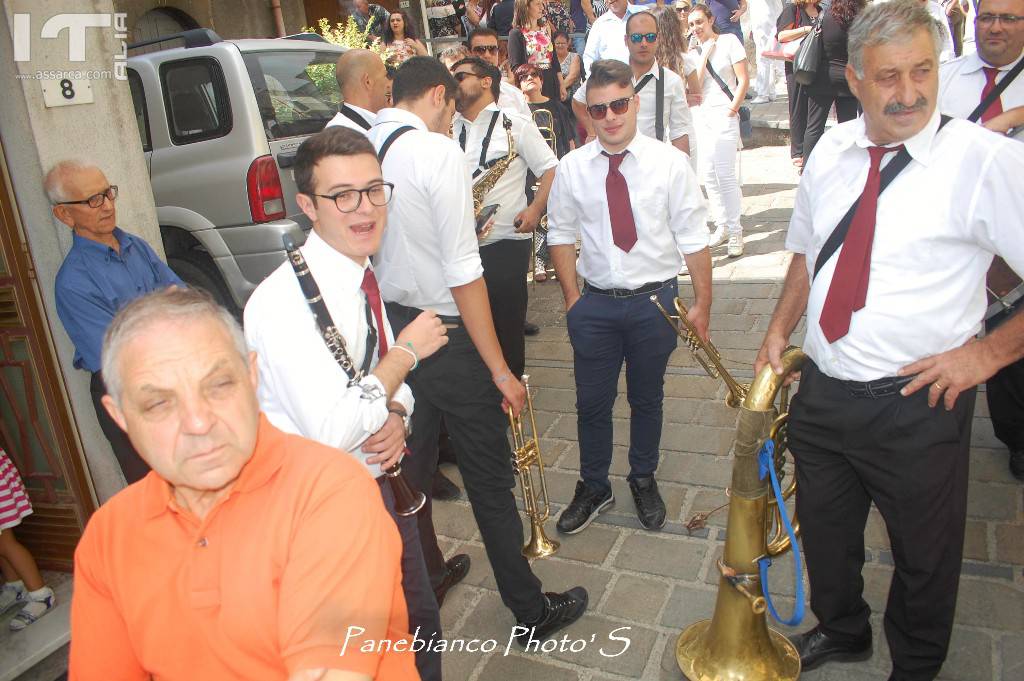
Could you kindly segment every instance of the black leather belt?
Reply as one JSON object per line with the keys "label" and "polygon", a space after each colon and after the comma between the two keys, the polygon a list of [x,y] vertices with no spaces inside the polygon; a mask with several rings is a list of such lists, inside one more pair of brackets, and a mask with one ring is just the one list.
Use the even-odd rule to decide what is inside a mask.
{"label": "black leather belt", "polygon": [[878,398],[890,396],[898,393],[902,388],[913,380],[913,376],[899,377],[887,377],[868,382],[848,381],[840,381],[852,396],[860,398]]}
{"label": "black leather belt", "polygon": [[631,297],[651,293],[660,290],[675,280],[674,278],[659,282],[647,283],[636,289],[603,289],[595,287],[585,282],[584,285],[584,291],[600,295],[619,298]]}
{"label": "black leather belt", "polygon": [[[384,305],[389,309],[389,315],[392,309],[396,309],[401,314],[410,321],[418,316],[424,310],[403,305],[397,303],[389,302]],[[463,326],[461,316],[457,316],[438,315],[438,317],[445,326],[452,327],[459,327]]]}

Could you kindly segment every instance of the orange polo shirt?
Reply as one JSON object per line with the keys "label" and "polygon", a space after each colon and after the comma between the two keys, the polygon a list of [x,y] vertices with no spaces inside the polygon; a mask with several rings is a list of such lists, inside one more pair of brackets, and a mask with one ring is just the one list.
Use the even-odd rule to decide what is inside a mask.
{"label": "orange polo shirt", "polygon": [[384,507],[378,486],[354,459],[324,445],[277,430],[261,415],[255,452],[230,492],[201,521],[175,504],[169,485],[153,472],[113,497],[92,516],[76,551],[71,623],[70,679],[84,681],[153,680],[283,680],[296,671],[312,668],[341,669],[388,680],[418,679],[413,653],[393,651],[394,643],[405,652],[410,641],[400,570],[401,541],[396,527]]}

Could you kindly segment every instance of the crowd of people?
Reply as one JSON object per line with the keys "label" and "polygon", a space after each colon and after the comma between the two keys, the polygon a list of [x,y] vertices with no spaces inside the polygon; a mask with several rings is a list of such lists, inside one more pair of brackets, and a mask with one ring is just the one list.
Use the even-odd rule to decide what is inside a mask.
{"label": "crowd of people", "polygon": [[[448,439],[510,624],[510,640],[527,649],[575,623],[589,608],[586,588],[566,585],[547,591],[525,556],[507,426],[524,410],[528,282],[549,274],[533,264],[541,253],[561,286],[574,365],[580,479],[556,523],[559,533],[579,534],[611,506],[612,410],[623,365],[630,416],[627,480],[641,527],[659,531],[668,519],[658,483],[666,366],[679,338],[650,299],[671,310],[683,268],[693,284],[686,320],[707,341],[713,304],[711,248],[727,238],[729,255],[742,254],[739,118],[750,80],[744,46],[733,30],[747,3],[638,8],[613,0],[594,21],[582,56],[569,60],[570,36],[545,29],[542,1],[504,0],[478,15],[465,45],[423,56],[406,17],[394,12],[382,35],[402,64],[391,72],[373,51],[353,48],[339,58],[336,73],[344,104],[326,129],[301,143],[293,167],[299,207],[313,225],[305,243],[259,285],[244,308],[243,325],[205,293],[186,287],[143,240],[117,226],[117,189],[93,163],[68,160],[55,165],[44,180],[55,218],[73,230],[73,245],[55,281],[56,308],[75,347],[75,367],[90,372],[96,414],[129,484],[91,518],[76,552],[69,669],[76,679],[441,679],[441,649],[420,642],[442,640],[440,607],[471,567],[468,554],[444,557],[434,528],[433,507],[441,444]],[[1024,316],[999,307],[987,315],[986,287],[1000,297],[1024,268],[1023,146],[1001,134],[1024,123],[1024,0],[980,0],[974,22],[974,50],[940,65],[947,32],[919,0],[833,0],[829,6],[788,3],[777,18],[780,43],[821,27],[828,66],[806,93],[807,130],[791,147],[803,170],[786,242],[793,261],[754,368],[782,370],[780,357],[800,319],[806,315],[805,363],[787,426],[816,627],[792,638],[805,668],[871,656],[870,609],[863,598],[864,526],[872,502],[881,510],[894,550],[895,573],[884,620],[895,681],[934,680],[948,652],[965,531],[968,449],[976,386],[984,381],[997,436],[1009,447],[1012,474],[1024,477]],[[22,607],[11,626],[24,629],[54,607],[54,596],[11,531],[31,509],[16,471],[0,448],[0,607]],[[507,54],[497,31],[481,24],[511,2]],[[840,99],[851,117],[828,131],[810,129]],[[597,1],[578,6],[589,20]],[[506,53],[515,85],[501,69]]]}

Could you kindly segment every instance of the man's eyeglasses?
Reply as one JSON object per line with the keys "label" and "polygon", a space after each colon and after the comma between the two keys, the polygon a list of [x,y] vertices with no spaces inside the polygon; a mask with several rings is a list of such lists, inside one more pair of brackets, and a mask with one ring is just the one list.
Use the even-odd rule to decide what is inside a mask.
{"label": "man's eyeglasses", "polygon": [[351,213],[358,209],[362,201],[362,197],[364,193],[371,204],[379,207],[387,205],[391,199],[394,184],[387,182],[383,182],[361,189],[355,189],[345,190],[332,195],[313,194],[313,196],[332,200],[341,213]]}
{"label": "man's eyeglasses", "polygon": [[1024,17],[1011,14],[995,14],[985,13],[977,16],[976,21],[978,25],[987,27],[993,25],[998,20],[1007,28],[1014,28],[1018,22],[1024,20]]}
{"label": "man's eyeglasses", "polygon": [[658,35],[655,31],[648,33],[633,33],[629,36],[631,43],[638,44],[645,40],[649,43],[653,43],[657,41]]}
{"label": "man's eyeglasses", "polygon": [[453,76],[457,82],[461,83],[465,78],[469,77],[473,77],[480,78],[478,74],[469,71],[453,72]]}
{"label": "man's eyeglasses", "polygon": [[117,185],[111,185],[105,191],[92,195],[85,199],[72,201],[60,201],[55,205],[87,205],[91,208],[98,208],[103,205],[104,199],[108,199],[112,202],[116,200],[119,191]]}
{"label": "man's eyeglasses", "polygon": [[481,55],[489,53],[497,53],[499,49],[497,45],[476,45],[470,50],[476,54]]}
{"label": "man's eyeglasses", "polygon": [[629,107],[632,96],[614,100],[608,103],[591,105],[586,108],[591,118],[595,120],[601,120],[605,119],[609,108],[615,115],[621,115],[625,114]]}

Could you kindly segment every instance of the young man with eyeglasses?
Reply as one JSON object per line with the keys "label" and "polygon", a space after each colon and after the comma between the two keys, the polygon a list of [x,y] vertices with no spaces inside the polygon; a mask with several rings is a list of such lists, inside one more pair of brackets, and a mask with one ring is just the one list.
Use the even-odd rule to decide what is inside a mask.
{"label": "young man with eyeglasses", "polygon": [[129,301],[146,293],[172,285],[186,286],[143,239],[122,230],[116,226],[116,202],[119,187],[110,184],[103,172],[94,165],[67,160],[55,165],[47,174],[44,184],[45,191],[53,206],[53,215],[73,231],[72,246],[58,272],[55,282],[55,296],[58,315],[75,348],[73,367],[91,372],[90,392],[99,424],[110,445],[127,482],[132,483],[144,477],[149,470],[124,433],[110,417],[101,400],[106,391],[101,372],[101,351],[103,336],[118,310]]}
{"label": "young man with eyeglasses", "polygon": [[[498,35],[492,28],[480,27],[471,32],[468,38],[468,48],[471,55],[482,59],[498,69],[500,62]],[[531,113],[525,97],[519,89],[503,78],[499,84],[500,90],[497,103],[499,107],[513,110],[530,117]],[[455,61],[446,64],[450,69]]]}
{"label": "young man with eyeglasses", "polygon": [[[283,263],[258,286],[247,303],[244,316],[247,344],[256,353],[260,379],[258,394],[261,409],[275,427],[334,447],[360,462],[376,480],[385,504],[403,539],[402,580],[411,631],[420,639],[441,638],[439,607],[430,584],[415,518],[399,516],[385,470],[400,462],[405,448],[406,426],[413,411],[413,396],[404,379],[416,364],[447,344],[446,332],[436,314],[425,311],[395,338],[381,305],[378,281],[368,258],[377,252],[384,232],[393,186],[383,180],[374,149],[363,131],[335,125],[306,140],[298,150],[294,166],[298,205],[314,226],[300,252],[335,325],[344,338],[347,354],[362,374],[348,375],[328,348],[290,262]],[[440,654],[427,647],[416,654],[417,669],[423,679],[441,679]]]}
{"label": "young man with eyeglasses", "polygon": [[[627,396],[631,409],[628,483],[642,527],[658,530],[666,523],[666,510],[654,477],[658,465],[663,413],[664,377],[669,356],[676,347],[677,335],[650,299],[653,295],[670,311],[678,294],[677,275],[685,260],[696,294],[687,316],[702,338],[707,339],[711,300],[711,272],[705,203],[687,156],[676,148],[637,133],[638,99],[633,86],[633,70],[618,60],[597,60],[586,85],[586,100],[597,139],[566,155],[559,164],[548,204],[550,254],[565,298],[568,333],[574,350],[580,472],[573,500],[557,520],[560,533],[579,533],[615,501],[608,473],[612,458],[612,412],[620,370],[625,361]],[[578,234],[583,239],[577,264],[575,247]],[[582,294],[577,285],[577,272],[584,280]]]}
{"label": "young man with eyeglasses", "polygon": [[[669,143],[689,155],[690,149],[690,138],[693,133],[693,120],[687,103],[683,79],[673,71],[660,67],[655,58],[658,40],[657,23],[654,15],[647,11],[641,11],[630,15],[626,22],[626,34],[624,40],[629,53],[629,66],[633,74],[633,86],[638,96],[639,108],[637,119],[639,133]],[[579,88],[574,95],[572,106],[577,119],[582,122],[587,132],[587,142],[595,138],[594,126],[587,113],[585,88]]]}
{"label": "young man with eyeglasses", "polygon": [[[972,52],[943,65],[940,70],[939,104],[941,112],[961,119],[973,115],[992,90],[1011,79],[996,99],[982,111],[978,111],[973,120],[991,130],[1005,134],[1012,128],[1024,125],[1024,73],[1014,73],[1024,58],[1024,0],[980,0],[975,26],[977,53]],[[1024,481],[1024,359],[1004,367],[986,382],[986,396],[995,434],[1009,448],[1009,469],[1018,480]],[[988,275],[988,288],[1002,297],[1014,292],[1021,284],[1001,260],[997,260]],[[986,328],[991,331],[1011,316],[1012,310],[1007,310],[986,318]]]}

